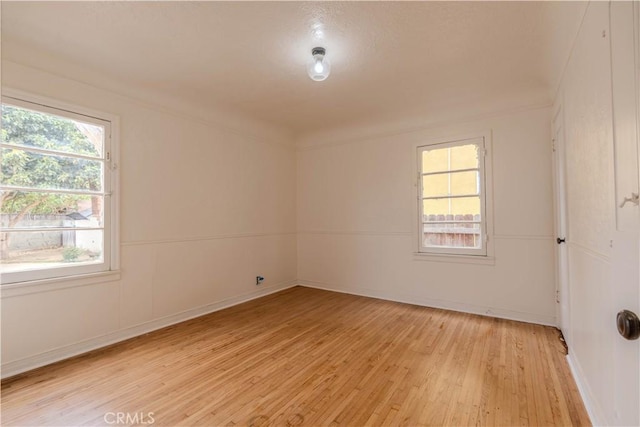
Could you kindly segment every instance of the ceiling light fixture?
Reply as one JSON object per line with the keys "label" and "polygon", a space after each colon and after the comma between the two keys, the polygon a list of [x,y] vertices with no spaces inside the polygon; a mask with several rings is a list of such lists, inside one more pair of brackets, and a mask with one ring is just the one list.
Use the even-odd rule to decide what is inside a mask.
{"label": "ceiling light fixture", "polygon": [[321,47],[316,47],[312,49],[312,59],[308,62],[307,67],[307,71],[310,78],[315,81],[323,81],[329,76],[331,67],[329,60],[325,57],[326,53],[325,48]]}

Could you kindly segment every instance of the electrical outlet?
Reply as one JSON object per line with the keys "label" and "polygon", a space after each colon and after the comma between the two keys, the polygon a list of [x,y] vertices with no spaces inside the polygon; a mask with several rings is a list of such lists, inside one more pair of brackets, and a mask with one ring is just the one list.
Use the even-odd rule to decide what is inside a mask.
{"label": "electrical outlet", "polygon": [[259,285],[264,281],[264,277],[260,276],[256,276],[256,285]]}

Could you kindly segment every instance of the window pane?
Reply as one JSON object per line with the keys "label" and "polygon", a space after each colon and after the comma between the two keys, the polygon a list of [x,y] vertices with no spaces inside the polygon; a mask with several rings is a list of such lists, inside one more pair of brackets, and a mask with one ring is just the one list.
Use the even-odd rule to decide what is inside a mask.
{"label": "window pane", "polygon": [[478,145],[474,144],[469,144],[450,148],[450,170],[471,169],[478,168]]}
{"label": "window pane", "polygon": [[14,106],[2,104],[2,142],[6,144],[40,148],[98,157],[102,157],[104,149],[104,128],[97,125]]}
{"label": "window pane", "polygon": [[432,216],[439,217],[437,216],[442,216],[442,220],[444,220],[444,215],[448,215],[450,210],[450,199],[446,198],[441,199],[435,199],[423,200],[423,213],[425,217]]}
{"label": "window pane", "polygon": [[0,271],[4,273],[15,271],[33,270],[44,268],[99,263],[103,261],[102,249],[103,245],[103,230],[38,231],[22,232],[9,232],[3,229],[2,236],[2,264],[0,264]]}
{"label": "window pane", "polygon": [[479,173],[476,171],[470,171],[468,172],[455,172],[448,175],[451,177],[451,195],[462,195],[479,194],[479,179],[478,181]]}
{"label": "window pane", "polygon": [[433,248],[434,252],[455,254],[460,253],[486,254],[484,240],[484,220],[481,208],[484,195],[481,191],[483,185],[480,171],[484,163],[483,146],[482,137],[473,139],[449,142],[421,148],[421,161],[422,185],[421,192],[422,214],[420,230],[421,248]]}
{"label": "window pane", "polygon": [[104,200],[103,196],[59,194],[32,192],[4,191],[2,194],[3,202],[0,208],[0,224],[3,229],[12,228],[69,227],[67,228],[84,227],[98,228],[103,226],[103,212]]}
{"label": "window pane", "polygon": [[429,197],[444,196],[449,195],[450,187],[450,174],[446,173],[445,174],[427,175],[422,177],[423,181],[423,197]]}
{"label": "window pane", "polygon": [[474,169],[478,168],[478,150],[479,146],[475,144],[469,144],[460,146],[441,148],[437,148],[426,150],[422,152],[422,173],[427,173],[467,169]]}
{"label": "window pane", "polygon": [[422,172],[427,173],[445,171],[449,171],[449,148],[442,148],[438,149],[426,150],[422,152]]}
{"label": "window pane", "polygon": [[3,148],[2,153],[2,185],[10,185],[23,187],[74,190],[83,190],[102,191],[103,162],[96,160],[91,160],[29,152],[21,149]]}
{"label": "window pane", "polygon": [[105,245],[109,247],[110,234],[104,234],[112,227],[104,222],[112,217],[104,213],[109,204],[104,193],[107,189],[111,171],[107,166],[107,152],[110,145],[110,125],[108,120],[97,119],[73,112],[73,107],[56,108],[54,100],[47,106],[25,100],[8,100],[1,105],[2,119],[0,154],[0,194],[2,201],[0,208],[1,259],[0,272],[7,273],[3,278],[3,283],[13,283],[109,270],[110,266],[104,263],[111,258],[103,254]]}
{"label": "window pane", "polygon": [[467,216],[470,215],[475,217],[477,215],[479,222],[480,218],[480,198],[476,196],[472,197],[450,198],[423,200],[423,213],[426,218],[431,215],[447,217],[447,220],[454,220],[457,215]]}
{"label": "window pane", "polygon": [[473,224],[456,223],[452,224],[423,224],[423,234],[422,239],[424,247],[442,247],[465,248],[480,248],[482,245],[480,224]]}
{"label": "window pane", "polygon": [[459,198],[451,199],[451,213],[455,215],[481,215],[481,210],[480,197],[468,197],[464,198]]}
{"label": "window pane", "polygon": [[423,176],[423,197],[432,197],[452,195],[470,195],[479,193],[478,171],[468,171],[466,172],[457,172],[433,175],[429,175]]}

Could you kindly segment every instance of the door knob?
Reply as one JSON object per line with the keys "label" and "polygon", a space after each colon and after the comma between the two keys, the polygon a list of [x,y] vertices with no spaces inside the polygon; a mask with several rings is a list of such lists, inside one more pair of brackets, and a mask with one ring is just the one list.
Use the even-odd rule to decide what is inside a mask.
{"label": "door knob", "polygon": [[617,328],[620,335],[629,340],[637,340],[640,336],[640,320],[637,315],[633,312],[628,310],[621,310],[617,315]]}
{"label": "door knob", "polygon": [[566,238],[562,238],[558,237],[556,240],[557,244],[565,243],[566,242]]}

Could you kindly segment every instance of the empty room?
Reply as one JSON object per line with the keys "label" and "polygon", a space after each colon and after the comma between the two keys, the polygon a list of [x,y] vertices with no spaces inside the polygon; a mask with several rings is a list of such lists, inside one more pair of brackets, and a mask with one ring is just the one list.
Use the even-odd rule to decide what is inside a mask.
{"label": "empty room", "polygon": [[639,195],[640,75],[640,3],[629,1],[434,2],[170,1],[1,1],[0,5],[2,118],[0,196],[1,425],[11,426],[387,426],[640,425],[640,222]]}

